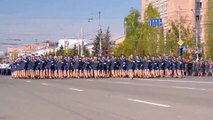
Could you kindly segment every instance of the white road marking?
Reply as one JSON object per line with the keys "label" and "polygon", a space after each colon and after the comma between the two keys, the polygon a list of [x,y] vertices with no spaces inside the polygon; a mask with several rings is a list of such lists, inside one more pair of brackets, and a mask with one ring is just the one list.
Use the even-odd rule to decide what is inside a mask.
{"label": "white road marking", "polygon": [[69,88],[69,90],[77,91],[80,92],[84,91],[84,90],[73,88]]}
{"label": "white road marking", "polygon": [[[198,88],[186,87],[182,86],[184,87],[180,86],[170,86],[160,85],[146,84],[140,84],[136,83],[126,82],[116,81],[118,82],[110,81],[99,80],[96,82],[101,82],[105,83],[116,84],[127,85],[142,86],[156,87],[165,88],[169,88],[180,89],[193,90],[200,91],[204,91],[208,90],[204,88]],[[148,81],[148,79],[144,79],[142,80]]]}
{"label": "white road marking", "polygon": [[201,91],[206,91],[208,89],[203,88],[199,88],[187,87],[175,86],[171,86],[171,88],[182,89],[194,90]]}
{"label": "white road marking", "polygon": [[32,81],[28,80],[25,82],[29,83]]}
{"label": "white road marking", "polygon": [[170,82],[183,83],[190,83],[203,84],[213,84],[213,82],[209,82],[199,81],[190,81],[176,80],[162,80],[148,79],[138,79],[136,80],[145,81],[151,81],[164,82]]}
{"label": "white road marking", "polygon": [[169,105],[167,105],[156,103],[145,101],[140,100],[136,99],[132,99],[130,98],[127,100],[134,102],[142,103],[156,106],[170,108],[168,107],[173,107]]}
{"label": "white road marking", "polygon": [[194,90],[198,88],[186,87],[174,86],[170,86],[173,88],[185,89]]}
{"label": "white road marking", "polygon": [[88,79],[85,81],[89,81],[92,82],[96,80]]}
{"label": "white road marking", "polygon": [[50,85],[47,83],[41,83],[41,85],[46,86]]}
{"label": "white road marking", "polygon": [[129,82],[116,82],[114,83],[123,84],[129,84]]}

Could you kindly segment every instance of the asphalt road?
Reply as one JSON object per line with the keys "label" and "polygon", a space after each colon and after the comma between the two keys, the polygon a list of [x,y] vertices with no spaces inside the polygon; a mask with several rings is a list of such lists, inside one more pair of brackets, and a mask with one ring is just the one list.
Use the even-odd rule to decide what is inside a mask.
{"label": "asphalt road", "polygon": [[181,79],[137,79],[133,80],[125,79],[88,79],[46,80],[18,80],[10,79],[10,77],[0,76],[0,120],[213,120],[213,78],[193,78],[193,77]]}

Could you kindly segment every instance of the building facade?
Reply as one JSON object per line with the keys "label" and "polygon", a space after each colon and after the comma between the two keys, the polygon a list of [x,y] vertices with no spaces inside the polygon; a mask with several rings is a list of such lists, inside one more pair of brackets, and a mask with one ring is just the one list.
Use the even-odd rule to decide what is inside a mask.
{"label": "building facade", "polygon": [[157,9],[158,10],[163,21],[164,29],[164,35],[166,35],[166,34],[170,28],[170,26],[169,26],[172,21],[177,21],[182,17],[186,20],[185,24],[191,26],[191,27],[196,29],[197,37],[196,37],[198,46],[200,44],[206,43],[205,42],[205,18],[208,8],[207,9],[207,4],[208,0],[142,0],[142,21],[144,21],[144,13],[149,4],[152,3],[153,7]]}
{"label": "building facade", "polygon": [[53,51],[55,47],[55,43],[53,42],[47,42],[43,43],[34,44],[24,45],[19,46],[15,47],[12,47],[8,48],[8,56],[11,61],[15,60],[18,56],[27,55],[32,55],[30,54],[39,55],[44,55],[50,52],[51,51]]}

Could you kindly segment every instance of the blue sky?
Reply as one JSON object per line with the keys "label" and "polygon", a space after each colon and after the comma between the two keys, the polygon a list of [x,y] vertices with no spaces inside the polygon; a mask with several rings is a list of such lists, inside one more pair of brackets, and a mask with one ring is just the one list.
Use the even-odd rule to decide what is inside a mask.
{"label": "blue sky", "polygon": [[[123,22],[124,17],[127,16],[131,8],[135,8],[141,10],[141,0],[0,0],[0,43],[13,42],[13,41],[7,39],[19,39],[23,40],[19,43],[33,43],[36,39],[40,42],[48,40],[56,41],[61,38],[75,38],[80,36],[80,28],[84,26],[85,36],[87,38],[93,38],[98,28],[98,11],[101,11],[102,15],[101,18],[101,22],[104,30],[109,26],[112,34],[112,38],[122,36],[124,31]],[[0,50],[5,50],[9,46],[4,46],[0,45]],[[88,18],[94,18],[93,22],[88,23]]]}

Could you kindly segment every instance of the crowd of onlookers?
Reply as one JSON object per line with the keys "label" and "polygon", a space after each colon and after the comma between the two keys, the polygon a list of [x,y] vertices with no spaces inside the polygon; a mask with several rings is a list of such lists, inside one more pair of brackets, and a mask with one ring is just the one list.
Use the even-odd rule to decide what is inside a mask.
{"label": "crowd of onlookers", "polygon": [[2,61],[1,63],[0,61],[0,75],[10,75],[11,73],[10,68],[10,64],[11,63]]}

